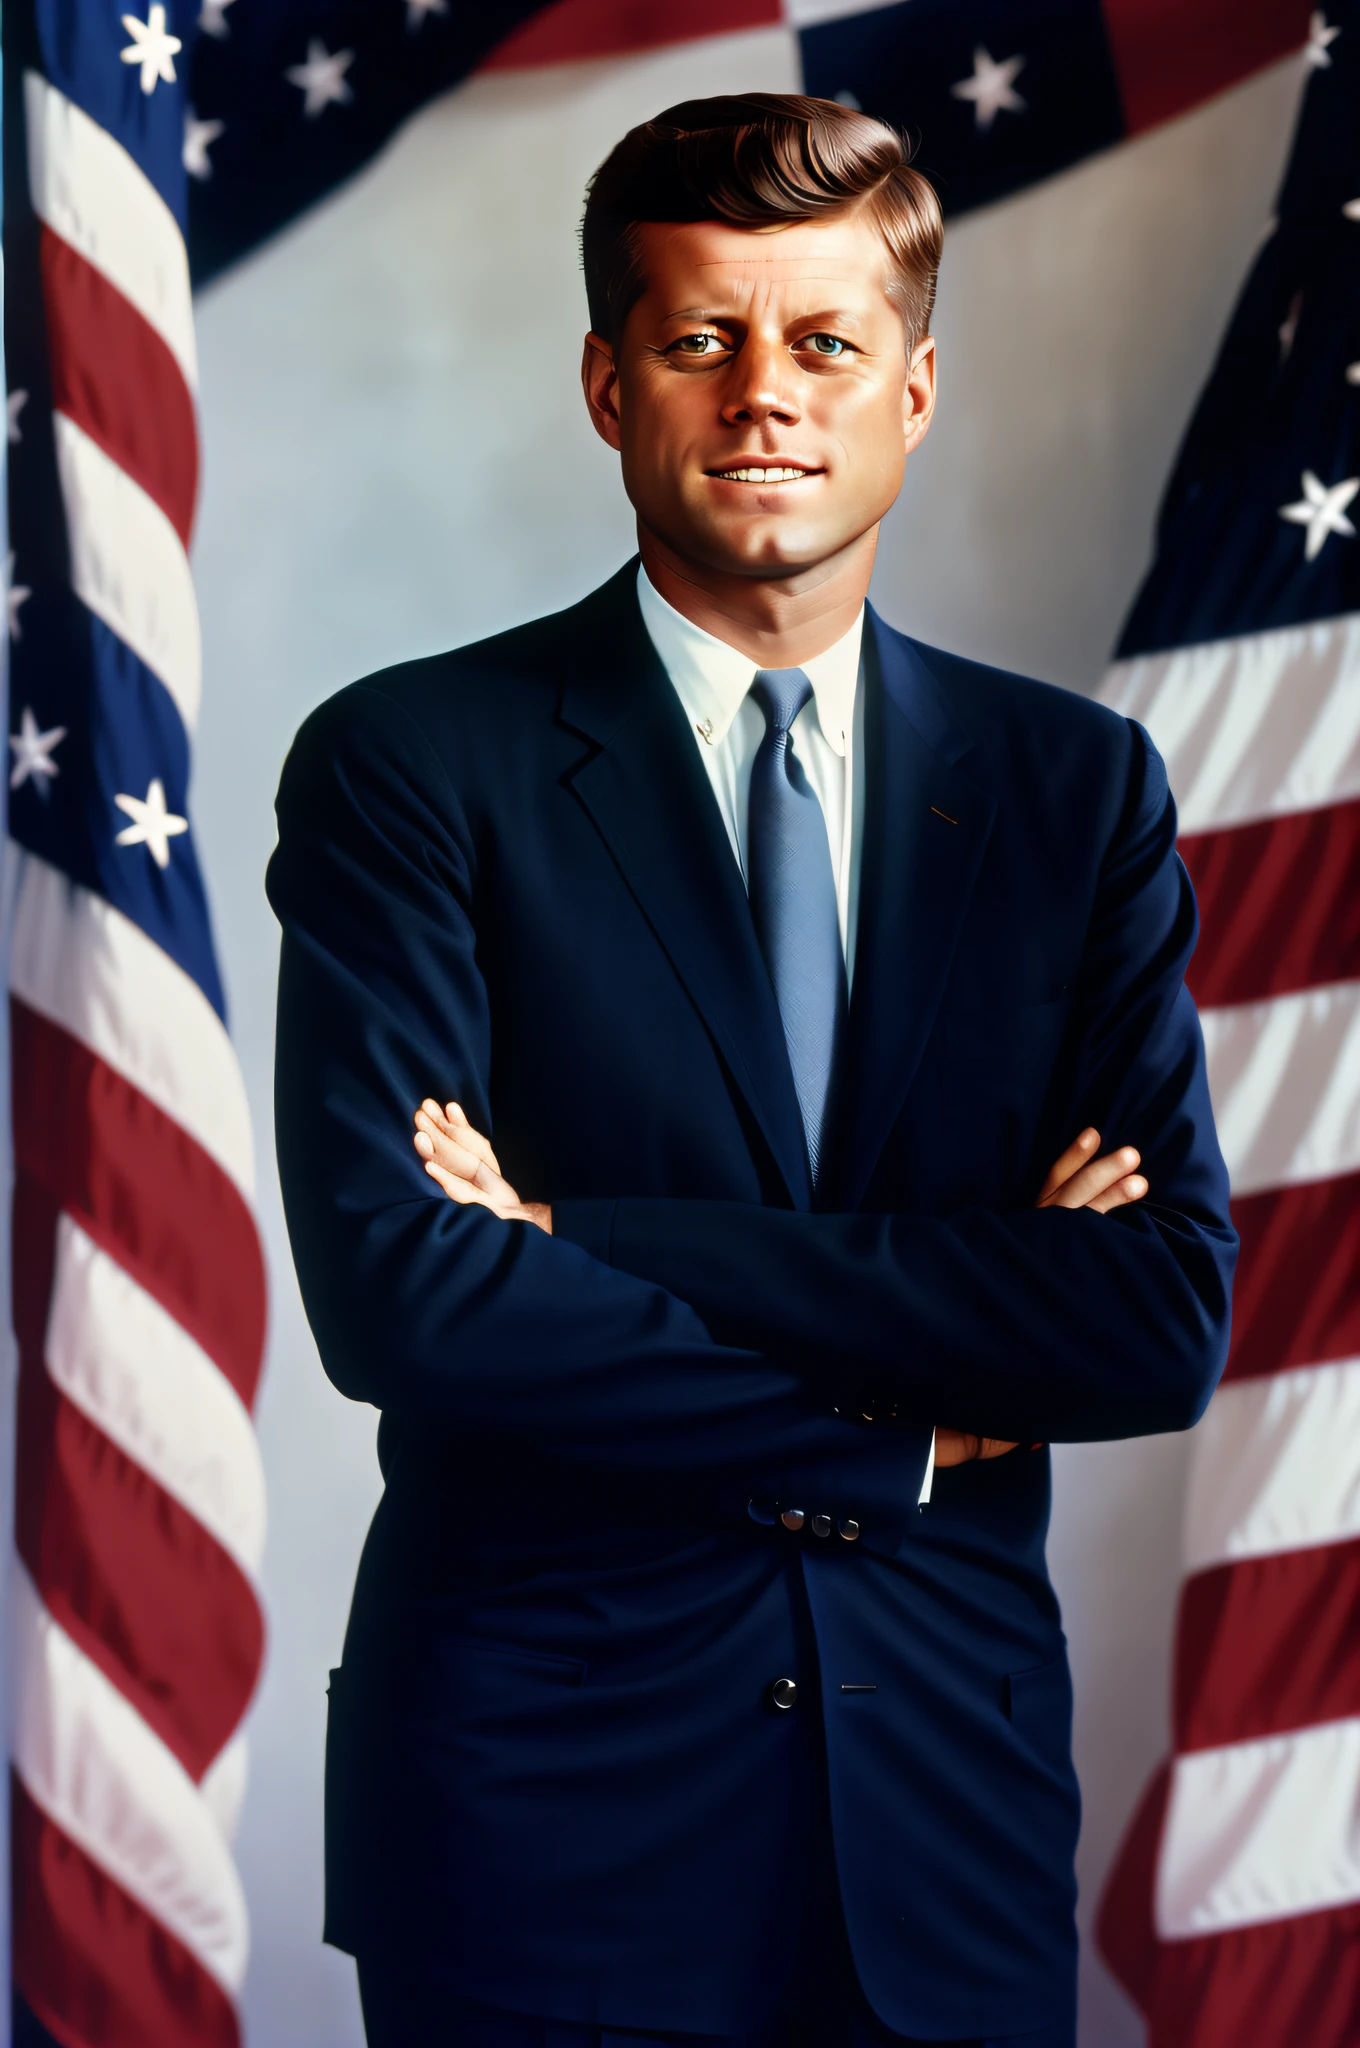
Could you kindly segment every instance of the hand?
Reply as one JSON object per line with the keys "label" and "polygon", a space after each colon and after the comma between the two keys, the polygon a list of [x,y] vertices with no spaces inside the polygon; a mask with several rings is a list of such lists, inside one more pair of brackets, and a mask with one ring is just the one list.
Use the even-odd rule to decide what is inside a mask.
{"label": "hand", "polygon": [[450,1198],[460,1203],[485,1206],[504,1220],[526,1221],[552,1234],[551,1205],[523,1201],[502,1175],[491,1144],[469,1124],[458,1103],[449,1102],[443,1108],[427,1097],[415,1114],[414,1145],[428,1172]]}
{"label": "hand", "polygon": [[[1039,1207],[1090,1208],[1100,1215],[1143,1198],[1149,1188],[1146,1179],[1136,1172],[1141,1157],[1133,1147],[1124,1147],[1106,1156],[1096,1156],[1101,1136],[1091,1127],[1084,1129],[1050,1169],[1035,1205]],[[1018,1447],[1009,1441],[982,1437],[944,1428],[936,1428],[936,1466],[944,1467],[1001,1456]]]}

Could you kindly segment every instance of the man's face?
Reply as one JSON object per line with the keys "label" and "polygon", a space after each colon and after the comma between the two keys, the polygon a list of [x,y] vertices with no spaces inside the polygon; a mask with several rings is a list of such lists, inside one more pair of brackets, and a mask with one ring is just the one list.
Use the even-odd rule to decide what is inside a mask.
{"label": "man's face", "polygon": [[899,493],[907,448],[922,436],[933,399],[933,344],[924,341],[908,359],[902,318],[887,294],[890,260],[880,235],[863,213],[851,213],[773,230],[743,230],[721,223],[643,224],[639,231],[646,290],[631,311],[614,358],[598,340],[588,342],[583,376],[596,428],[621,453],[624,484],[642,525],[682,561],[711,571],[755,577],[790,575],[828,561],[876,527]]}

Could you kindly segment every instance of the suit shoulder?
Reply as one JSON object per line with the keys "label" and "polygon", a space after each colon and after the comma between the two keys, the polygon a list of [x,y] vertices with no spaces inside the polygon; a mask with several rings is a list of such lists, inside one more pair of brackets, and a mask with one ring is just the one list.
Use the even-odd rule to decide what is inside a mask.
{"label": "suit shoulder", "polygon": [[938,681],[943,692],[975,740],[983,740],[988,727],[1002,735],[1017,729],[1047,731],[1070,742],[1113,751],[1127,759],[1132,729],[1127,717],[1081,692],[910,640],[909,644]]}

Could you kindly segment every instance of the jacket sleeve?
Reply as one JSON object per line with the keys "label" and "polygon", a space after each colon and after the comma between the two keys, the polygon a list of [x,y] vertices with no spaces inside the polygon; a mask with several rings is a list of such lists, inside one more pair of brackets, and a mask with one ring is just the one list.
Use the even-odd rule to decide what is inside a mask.
{"label": "jacket sleeve", "polygon": [[340,1390],[409,1422],[512,1437],[528,1454],[638,1478],[667,1473],[774,1492],[817,1475],[829,1500],[876,1474],[913,1502],[929,1446],[925,1429],[887,1450],[882,1433],[854,1429],[793,1364],[770,1364],[749,1347],[715,1344],[696,1310],[653,1282],[601,1264],[572,1242],[448,1201],[428,1178],[412,1145],[411,1114],[424,1095],[453,1096],[488,1130],[491,1022],[475,932],[476,855],[463,811],[438,759],[409,713],[380,689],[356,685],[323,707],[303,726],[285,767],[278,799],[279,840],[266,887],[282,927],[276,1077],[278,1163],[290,1238],[305,1305],[327,1373]]}
{"label": "jacket sleeve", "polygon": [[693,1304],[714,1336],[798,1367],[820,1354],[839,1358],[845,1399],[891,1400],[901,1415],[995,1436],[1065,1440],[1112,1438],[1191,1426],[1207,1402],[1226,1358],[1236,1237],[1229,1218],[1227,1177],[1214,1132],[1199,1022],[1183,979],[1198,927],[1192,888],[1175,850],[1175,812],[1160,759],[1143,729],[1134,726],[1127,795],[1098,880],[1059,1092],[1068,1113],[1064,1142],[1092,1123],[1108,1144],[1138,1145],[1152,1195],[1104,1218],[1090,1211],[968,1208],[949,1216],[805,1214],[700,1202],[638,1200],[554,1205],[554,1225],[624,1269]]}

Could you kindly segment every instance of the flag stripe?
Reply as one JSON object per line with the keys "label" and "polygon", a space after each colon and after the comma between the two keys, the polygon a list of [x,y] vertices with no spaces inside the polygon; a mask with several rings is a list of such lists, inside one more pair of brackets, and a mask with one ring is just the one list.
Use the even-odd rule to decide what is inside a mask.
{"label": "flag stripe", "polygon": [[1194,1432],[1183,1546],[1187,1574],[1245,1557],[1352,1540],[1360,1535],[1360,1471],[1354,1453],[1360,1438],[1360,1358],[1236,1382],[1220,1389]]}
{"label": "flag stripe", "polygon": [[10,983],[13,995],[84,1045],[171,1118],[212,1157],[249,1200],[254,1188],[253,1141],[244,1086],[226,1028],[197,983],[133,922],[96,893],[79,886],[37,856],[11,848],[7,895],[10,902]]}
{"label": "flag stripe", "polygon": [[1179,839],[1179,848],[1195,888],[1203,927],[1187,980],[1199,1005],[1237,1005],[1360,976],[1360,799],[1346,803]]}
{"label": "flag stripe", "polygon": [[1103,0],[1103,11],[1129,131],[1134,134],[1169,119],[1301,47],[1307,36],[1311,0],[1193,0]]}
{"label": "flag stripe", "polygon": [[172,353],[190,390],[196,392],[198,379],[188,263],[179,223],[152,182],[118,141],[40,75],[31,71],[24,76],[30,198],[37,217],[96,268],[139,311]]}
{"label": "flag stripe", "polygon": [[66,1399],[198,1522],[250,1578],[259,1570],[265,1534],[264,1475],[250,1416],[229,1383],[180,1325],[67,1216],[57,1224],[55,1269],[44,1356],[48,1375]]}
{"label": "flag stripe", "polygon": [[15,1983],[38,2020],[64,2048],[240,2048],[241,2037],[232,2003],[190,1952],[39,1808],[15,1773],[10,1772],[12,1856],[15,1873],[13,1946]]}
{"label": "flag stripe", "polygon": [[154,501],[171,523],[186,549],[190,540],[198,481],[197,429],[193,397],[172,351],[139,311],[85,257],[49,229],[42,230],[40,253],[53,405],[71,420]]}
{"label": "flag stripe", "polygon": [[1183,834],[1191,835],[1360,798],[1360,617],[1351,615],[1139,656],[1113,665],[1101,690],[1101,700],[1147,726],[1165,759]]}
{"label": "flag stripe", "polygon": [[247,1958],[246,1907],[228,1849],[194,1781],[166,1745],[44,1608],[24,1568],[15,1563],[10,1590],[11,1662],[14,1689],[12,1760],[29,1794],[49,1818],[192,1954],[229,1994],[239,1989]]}
{"label": "flag stripe", "polygon": [[15,1164],[28,1173],[195,1338],[249,1408],[253,1400],[264,1336],[265,1294],[262,1258],[251,1212],[233,1183],[189,1135],[88,1049],[18,1000],[11,1000],[11,1040],[15,1072],[25,1077],[14,1103]]}
{"label": "flag stripe", "polygon": [[1355,1625],[1360,1609],[1360,1540],[1224,1564],[1190,1577],[1183,1589],[1178,1616],[1174,1684],[1175,1742],[1179,1751],[1197,1750],[1360,1714],[1360,1638]]}
{"label": "flag stripe", "polygon": [[1233,1334],[1224,1383],[1360,1354],[1360,1174],[1235,1199],[1231,1210],[1242,1243],[1234,1288]]}
{"label": "flag stripe", "polygon": [[1174,1762],[1155,1891],[1156,1924],[1161,1938],[1168,1941],[1360,1902],[1360,1717],[1180,1756]]}
{"label": "flag stripe", "polygon": [[781,0],[662,0],[558,0],[524,22],[495,48],[482,67],[486,70],[517,70],[611,56],[781,23]]}
{"label": "flag stripe", "polygon": [[1218,1136],[1236,1195],[1348,1174],[1360,1167],[1360,982],[1352,981],[1250,1004],[1207,1010],[1201,1017]]}
{"label": "flag stripe", "polygon": [[58,412],[53,421],[58,469],[68,528],[71,585],[80,600],[115,633],[165,686],[187,730],[192,734],[201,697],[202,651],[196,599],[185,545],[161,507],[73,420]]}
{"label": "flag stripe", "polygon": [[1355,2048],[1360,1997],[1360,1908],[1350,1907],[1173,1943],[1161,1951],[1144,2009],[1149,2013],[1148,2048],[1281,2048]]}
{"label": "flag stripe", "polygon": [[263,1624],[253,1589],[229,1556],[175,1500],[131,1461],[60,1393],[32,1355],[21,1361],[18,1415],[24,1429],[25,1457],[16,1474],[15,1544],[48,1613],[196,1780],[225,1745],[249,1703],[263,1653]]}

